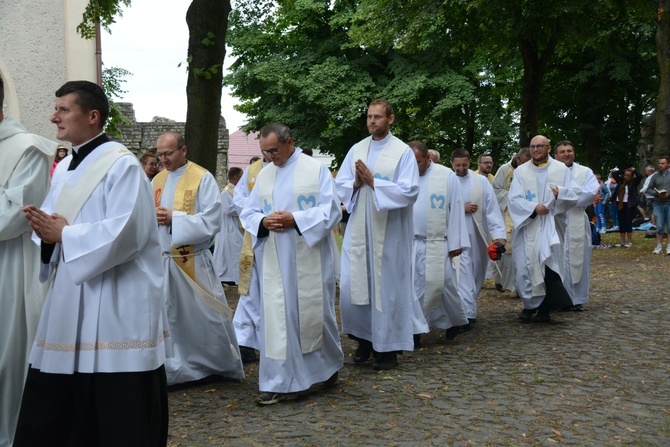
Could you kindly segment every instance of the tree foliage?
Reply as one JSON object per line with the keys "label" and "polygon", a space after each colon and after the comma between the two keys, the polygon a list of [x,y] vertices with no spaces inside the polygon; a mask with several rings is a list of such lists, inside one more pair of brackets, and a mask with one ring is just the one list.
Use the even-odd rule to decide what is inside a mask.
{"label": "tree foliage", "polygon": [[118,126],[131,123],[125,116],[118,105],[114,102],[114,98],[119,98],[127,91],[123,89],[122,84],[126,82],[124,78],[132,74],[129,71],[119,67],[103,68],[102,77],[103,84],[102,87],[108,97],[110,104],[110,108],[109,117],[105,127],[105,132],[111,135],[119,136],[121,133]]}
{"label": "tree foliage", "polygon": [[568,0],[563,2],[503,0],[495,2],[480,0],[332,0],[294,0],[277,2],[244,0],[232,14],[229,41],[237,60],[225,81],[243,103],[238,109],[252,117],[246,130],[256,130],[270,121],[282,121],[291,127],[302,144],[319,147],[341,157],[353,142],[365,135],[364,116],[367,103],[375,97],[385,97],[396,106],[395,134],[406,140],[417,138],[445,153],[462,146],[476,155],[489,151],[501,162],[541,131],[554,140],[572,139],[582,160],[592,164],[621,164],[634,153],[639,137],[636,133],[643,115],[650,112],[656,93],[655,47],[653,42],[655,9],[649,0]]}

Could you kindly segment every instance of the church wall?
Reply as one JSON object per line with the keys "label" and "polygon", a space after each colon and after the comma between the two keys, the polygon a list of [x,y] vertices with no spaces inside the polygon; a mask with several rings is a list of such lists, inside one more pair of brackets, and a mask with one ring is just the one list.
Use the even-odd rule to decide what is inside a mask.
{"label": "church wall", "polygon": [[[174,131],[183,134],[185,129],[185,123],[171,120],[167,118],[156,117],[150,122],[137,122],[135,116],[133,105],[131,103],[121,102],[117,103],[125,116],[131,123],[117,126],[123,135],[111,138],[123,144],[138,156],[145,152],[156,152],[156,141],[161,134],[168,131]],[[212,174],[214,174],[221,190],[227,183],[227,170],[229,139],[229,132],[225,124],[225,120],[220,118],[217,158],[217,172]]]}
{"label": "church wall", "polygon": [[[49,122],[54,105],[54,93],[66,80],[83,79],[95,81],[95,42],[82,40],[74,35],[77,23],[73,23],[72,17],[81,17],[86,0],[34,0],[30,1],[0,0],[0,74],[5,82],[6,104],[5,113],[21,122],[29,131],[55,140],[56,132],[55,126]],[[68,47],[77,49],[74,53]]]}

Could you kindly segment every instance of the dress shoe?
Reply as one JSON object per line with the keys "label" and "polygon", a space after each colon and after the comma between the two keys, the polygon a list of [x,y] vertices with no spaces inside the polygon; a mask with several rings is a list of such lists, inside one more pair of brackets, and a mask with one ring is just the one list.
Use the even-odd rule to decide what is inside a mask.
{"label": "dress shoe", "polygon": [[532,319],[533,323],[549,323],[552,321],[548,312],[539,312]]}
{"label": "dress shoe", "polygon": [[455,338],[461,331],[460,327],[454,326],[452,327],[451,327],[445,331],[445,336],[447,340],[451,340]]}
{"label": "dress shoe", "polygon": [[358,347],[355,352],[353,358],[354,363],[363,363],[367,361],[370,357],[372,353],[372,345],[370,341],[364,340],[359,340],[358,343],[359,343]]}
{"label": "dress shoe", "polygon": [[240,346],[239,349],[240,349],[240,353],[241,359],[244,364],[253,363],[257,362],[258,360],[255,349],[248,347],[244,346]]}
{"label": "dress shoe", "polygon": [[523,323],[529,323],[533,320],[533,316],[536,311],[532,309],[524,309],[520,315],[519,316],[519,320]]}
{"label": "dress shoe", "polygon": [[388,370],[392,369],[398,365],[397,356],[397,352],[385,352],[381,353],[378,353],[377,359],[372,367],[375,370]]}

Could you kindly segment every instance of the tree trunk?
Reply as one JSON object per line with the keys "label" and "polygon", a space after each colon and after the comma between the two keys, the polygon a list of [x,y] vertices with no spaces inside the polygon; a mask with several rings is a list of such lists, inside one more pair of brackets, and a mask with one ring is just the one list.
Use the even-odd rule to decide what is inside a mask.
{"label": "tree trunk", "polygon": [[185,129],[185,137],[190,159],[204,167],[214,174],[216,173],[218,142],[218,131],[220,122],[223,68],[228,17],[231,8],[229,0],[193,0],[187,11],[186,20],[189,29],[187,99],[187,113]]}
{"label": "tree trunk", "polygon": [[657,55],[659,66],[659,85],[660,83],[656,112],[656,121],[654,141],[654,153],[656,157],[662,154],[666,154],[670,153],[670,108],[669,110],[670,91],[670,0],[661,0],[659,3],[659,14],[657,24],[656,42],[657,48]]}
{"label": "tree trunk", "polygon": [[541,107],[541,93],[544,76],[547,70],[548,64],[554,54],[559,40],[560,33],[557,28],[552,34],[547,45],[541,53],[537,46],[536,41],[527,39],[520,39],[519,48],[523,62],[524,70],[522,92],[522,107],[520,121],[519,147],[525,147],[529,145],[531,140],[537,133]]}

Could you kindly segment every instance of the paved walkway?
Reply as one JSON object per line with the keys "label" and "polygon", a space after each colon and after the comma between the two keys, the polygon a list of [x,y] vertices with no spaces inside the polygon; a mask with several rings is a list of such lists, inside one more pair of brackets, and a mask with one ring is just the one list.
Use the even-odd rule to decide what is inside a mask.
{"label": "paved walkway", "polygon": [[[257,406],[257,364],[244,367],[248,377],[243,381],[220,381],[170,392],[170,446],[557,446],[670,446],[670,304],[668,288],[670,256],[651,256],[654,241],[635,238],[637,250],[615,249],[594,251],[592,300],[584,312],[556,313],[554,325],[517,323],[520,302],[509,294],[499,294],[488,280],[479,299],[479,320],[474,329],[448,342],[440,330],[423,336],[424,348],[401,356],[398,370],[380,372],[351,363],[354,344],[344,337],[345,361],[337,388],[326,391],[315,385],[306,399],[264,407]],[[232,303],[236,298],[227,290]]]}

